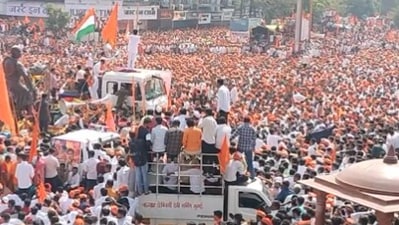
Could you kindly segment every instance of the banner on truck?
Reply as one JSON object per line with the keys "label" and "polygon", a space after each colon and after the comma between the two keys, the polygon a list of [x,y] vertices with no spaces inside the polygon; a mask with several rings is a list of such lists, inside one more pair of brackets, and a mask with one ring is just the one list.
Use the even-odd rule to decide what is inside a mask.
{"label": "banner on truck", "polygon": [[55,149],[55,155],[58,159],[60,163],[64,163],[69,166],[73,166],[71,165],[76,164],[78,165],[81,161],[81,144],[80,142],[61,140],[56,139],[53,141],[53,145]]}

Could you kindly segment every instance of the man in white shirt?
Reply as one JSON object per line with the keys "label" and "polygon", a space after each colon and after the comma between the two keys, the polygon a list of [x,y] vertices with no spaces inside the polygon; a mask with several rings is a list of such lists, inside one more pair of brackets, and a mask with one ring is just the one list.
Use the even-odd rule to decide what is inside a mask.
{"label": "man in white shirt", "polygon": [[17,164],[15,173],[15,177],[17,181],[17,187],[18,189],[16,193],[20,195],[24,193],[28,194],[29,197],[32,197],[35,193],[35,191],[32,185],[33,185],[32,181],[35,174],[33,166],[27,162],[28,156],[24,153],[18,156],[20,157],[21,162]]}
{"label": "man in white shirt", "polygon": [[[165,153],[166,148],[164,140],[165,140],[165,134],[167,133],[168,129],[166,126],[162,125],[163,121],[162,117],[157,117],[155,118],[156,126],[152,129],[151,133],[152,151],[156,153],[163,153],[164,151]],[[158,154],[157,155],[158,158]]]}
{"label": "man in white shirt", "polygon": [[204,178],[202,174],[203,173],[200,168],[200,164],[197,160],[197,162],[193,162],[196,160],[193,160],[192,164],[190,169],[183,171],[180,172],[180,175],[185,175],[189,176],[190,184],[190,189],[189,193],[194,194],[200,194],[204,192],[205,191],[204,184]]}
{"label": "man in white shirt", "polygon": [[68,179],[66,183],[66,186],[73,189],[79,187],[80,183],[80,176],[78,172],[78,167],[75,165],[74,165],[71,172],[68,175]]}
{"label": "man in white shirt", "polygon": [[76,73],[75,80],[76,82],[81,83],[82,81],[82,84],[85,80],[84,75],[85,75],[85,71],[83,70],[81,65],[78,65],[77,68],[78,71]]}
{"label": "man in white shirt", "polygon": [[[178,171],[178,165],[174,163],[175,159],[168,158],[167,160],[167,164],[163,167],[162,174],[164,174],[163,179],[163,184],[166,186],[165,189],[166,192],[172,191],[172,192],[176,191],[177,187],[178,180],[176,174]],[[170,185],[172,186],[167,186]]]}
{"label": "man in white shirt", "polygon": [[219,114],[219,117],[224,116],[228,121],[228,114],[230,110],[230,104],[231,100],[230,93],[229,89],[224,85],[224,80],[222,79],[218,79],[217,82],[218,89],[217,96],[217,110]]}
{"label": "man in white shirt", "polygon": [[135,63],[139,52],[138,52],[140,40],[140,37],[137,30],[133,30],[133,35],[130,35],[129,37],[128,50],[128,68],[133,69],[134,69]]}
{"label": "man in white shirt", "polygon": [[232,87],[230,91],[231,103],[233,106],[238,100],[238,91],[236,85],[236,84],[233,80],[232,85]]}
{"label": "man in white shirt", "polygon": [[97,199],[101,197],[101,189],[104,188],[105,188],[105,182],[104,177],[100,176],[99,178],[98,176],[97,182],[98,184],[93,187],[93,191],[94,193],[93,192],[94,199]]}
{"label": "man in white shirt", "polygon": [[101,83],[102,79],[101,79],[104,73],[104,72],[101,67],[105,65],[105,58],[101,58],[101,60],[93,66],[93,83],[91,87],[89,87],[89,90],[92,101],[93,100],[99,99],[98,90],[100,86],[101,88]]}
{"label": "man in white shirt", "polygon": [[119,169],[116,173],[116,188],[118,188],[118,189],[122,186],[127,186],[128,184],[130,168],[129,165],[128,167],[125,160],[119,160],[118,163],[120,168]]}
{"label": "man in white shirt", "polygon": [[233,153],[233,157],[229,162],[226,168],[226,170],[224,176],[223,176],[226,183],[231,185],[238,184],[245,182],[247,177],[245,175],[245,171],[246,173],[245,167],[242,161],[242,158],[241,153],[237,152]]}
{"label": "man in white shirt", "polygon": [[278,148],[279,143],[283,138],[280,136],[276,134],[275,135],[275,131],[271,129],[270,132],[270,133],[267,137],[267,144],[268,146]]}
{"label": "man in white shirt", "polygon": [[187,110],[185,108],[181,108],[179,112],[179,115],[178,116],[174,118],[174,120],[178,120],[180,123],[179,130],[180,128],[183,132],[187,126],[186,120],[187,118]]}
{"label": "man in white shirt", "polygon": [[97,165],[100,161],[96,158],[94,157],[95,153],[94,151],[89,151],[88,155],[89,159],[87,159],[83,165],[83,171],[86,176],[86,190],[91,190],[97,183]]}
{"label": "man in white shirt", "polygon": [[232,129],[231,128],[227,123],[226,119],[223,117],[219,117],[217,120],[218,125],[216,129],[216,133],[215,138],[216,139],[215,148],[218,150],[216,151],[220,151],[221,148],[225,137],[230,147],[229,141],[230,141]]}
{"label": "man in white shirt", "polygon": [[45,163],[45,183],[50,183],[52,192],[55,192],[58,188],[63,186],[63,184],[59,178],[58,174],[58,170],[60,166],[59,160],[53,155],[55,153],[55,149],[51,148],[47,154],[46,152],[44,158],[43,156],[43,160]]}
{"label": "man in white shirt", "polygon": [[215,148],[216,138],[216,133],[217,123],[214,117],[213,118],[213,113],[212,109],[209,108],[205,110],[205,116],[200,122],[198,125],[199,128],[202,129],[202,144],[201,148],[202,153],[207,154],[215,154],[215,155],[203,155],[203,160],[205,167],[203,168],[205,173],[213,173],[213,167],[208,166],[218,162],[217,156],[216,156],[217,153]]}

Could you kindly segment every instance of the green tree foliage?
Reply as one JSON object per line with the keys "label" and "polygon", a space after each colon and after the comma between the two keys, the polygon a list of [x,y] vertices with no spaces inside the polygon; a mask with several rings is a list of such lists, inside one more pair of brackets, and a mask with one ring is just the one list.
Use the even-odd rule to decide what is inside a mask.
{"label": "green tree foliage", "polygon": [[66,27],[69,22],[70,18],[68,13],[59,8],[56,8],[52,5],[50,4],[46,6],[48,16],[46,20],[46,28],[50,31],[51,31],[55,34],[65,31]]}
{"label": "green tree foliage", "polygon": [[292,15],[294,11],[296,3],[296,0],[254,0],[254,7],[260,9],[264,10],[263,11],[264,16],[267,22],[269,22],[273,19],[285,17]]}
{"label": "green tree foliage", "polygon": [[375,16],[375,15],[380,13],[380,4],[381,0],[344,0],[343,3],[345,6],[345,12],[347,15],[350,14],[354,15],[360,18],[361,18],[369,16]]}

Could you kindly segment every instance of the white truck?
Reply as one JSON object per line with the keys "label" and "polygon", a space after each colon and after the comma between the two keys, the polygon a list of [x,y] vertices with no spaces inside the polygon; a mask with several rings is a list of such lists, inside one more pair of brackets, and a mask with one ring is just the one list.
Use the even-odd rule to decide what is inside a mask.
{"label": "white truck", "polygon": [[[152,70],[138,69],[120,69],[122,70],[106,72],[102,78],[101,92],[101,96],[111,95],[111,100],[114,106],[115,106],[117,99],[116,94],[123,84],[128,89],[129,93],[126,103],[130,106],[132,105],[132,92],[135,91],[135,96],[136,110],[141,112],[142,108],[155,110],[157,106],[164,108],[168,106],[168,98],[171,85],[172,73],[169,71]],[[136,84],[132,90],[132,83]]]}
{"label": "white truck", "polygon": [[[213,192],[213,194],[200,194],[184,194],[178,191],[177,193],[162,193],[159,191],[161,186],[168,186],[159,183],[163,175],[158,172],[149,172],[149,178],[150,187],[153,192],[147,195],[143,195],[138,198],[138,207],[137,211],[146,219],[145,223],[153,225],[185,225],[190,222],[197,224],[213,224],[213,215],[214,211],[219,210],[223,212],[227,215],[232,214],[241,213],[244,219],[256,221],[256,210],[269,208],[272,202],[267,189],[261,180],[257,179],[242,185],[230,185],[227,192],[223,190],[223,186],[205,186],[205,190],[210,189],[219,189],[219,192]],[[188,186],[179,182],[177,184],[177,191]],[[150,163],[151,167],[158,166],[156,163]],[[181,178],[178,172],[179,180]]]}
{"label": "white truck", "polygon": [[68,160],[72,160],[73,162],[78,164],[88,159],[88,155],[87,148],[92,149],[93,145],[98,143],[101,144],[105,144],[109,143],[112,145],[114,141],[118,141],[120,137],[119,133],[111,132],[107,132],[88,129],[83,129],[81,130],[73,131],[62,135],[56,136],[52,138],[52,143],[56,150],[56,155],[60,162],[65,162]]}

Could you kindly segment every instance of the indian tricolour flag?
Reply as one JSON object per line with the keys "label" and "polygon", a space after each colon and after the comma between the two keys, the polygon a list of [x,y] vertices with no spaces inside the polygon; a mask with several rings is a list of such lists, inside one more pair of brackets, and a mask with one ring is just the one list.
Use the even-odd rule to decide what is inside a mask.
{"label": "indian tricolour flag", "polygon": [[82,37],[83,37],[91,33],[95,32],[95,12],[93,8],[86,10],[85,16],[80,20],[80,21],[75,28],[73,32],[73,33],[75,40],[80,41]]}

